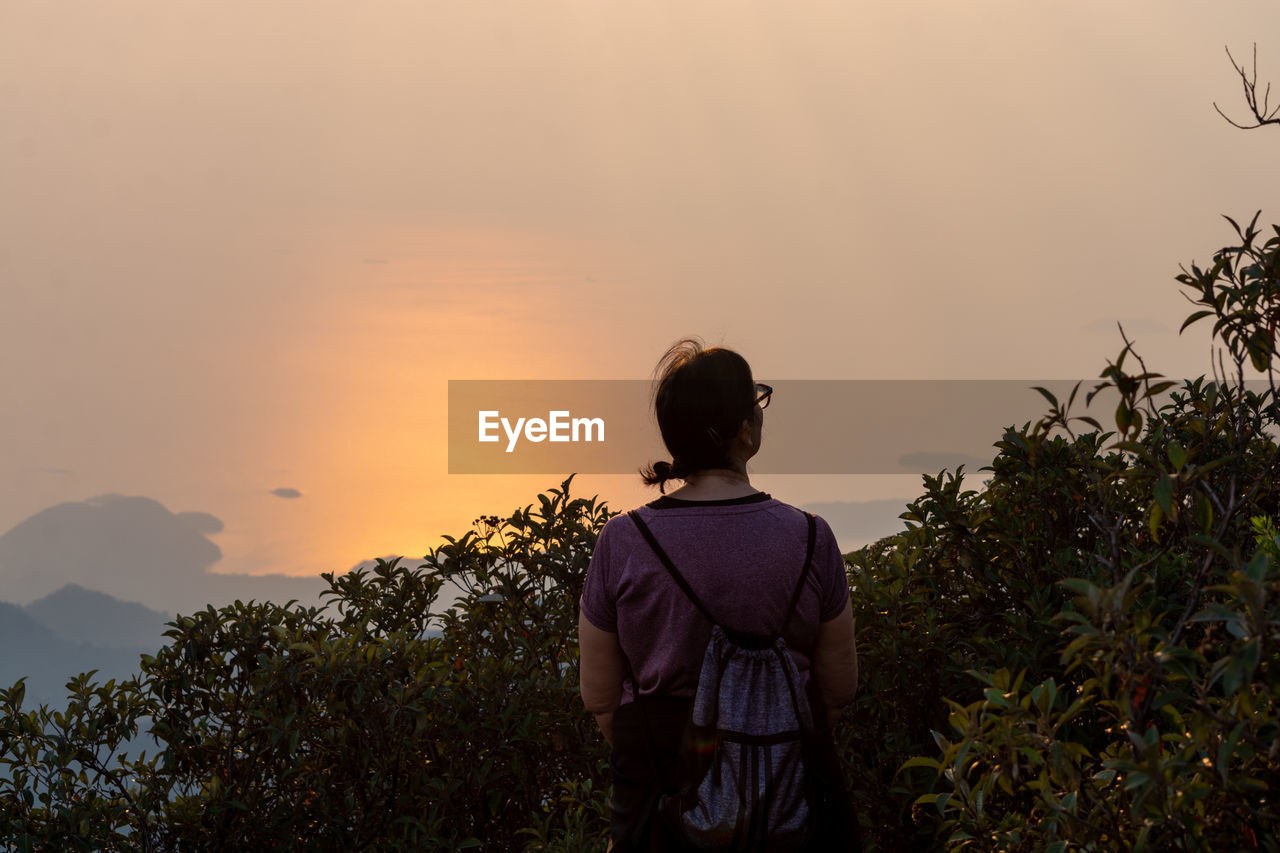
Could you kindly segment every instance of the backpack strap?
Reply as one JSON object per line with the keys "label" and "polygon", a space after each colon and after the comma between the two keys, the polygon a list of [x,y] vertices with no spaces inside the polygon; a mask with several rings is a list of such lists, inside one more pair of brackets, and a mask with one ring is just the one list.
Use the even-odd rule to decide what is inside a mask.
{"label": "backpack strap", "polygon": [[[713,624],[719,624],[711,615],[707,608],[697,596],[653,535],[636,510],[630,510],[628,515],[679,587],[704,617]],[[806,554],[802,571],[791,597],[783,624],[777,636],[784,636],[796,609],[799,599],[812,568],[812,562],[816,541],[816,520],[813,514],[803,510],[808,523]]]}
{"label": "backpack strap", "polygon": [[779,636],[785,635],[798,604],[799,598],[812,569],[812,564],[816,541],[816,517],[807,511],[802,510],[805,514],[808,524],[807,542],[805,562],[801,575],[793,592],[783,626],[779,632]]}
{"label": "backpack strap", "polygon": [[636,510],[630,510],[628,515],[634,523],[674,580],[688,598],[706,619],[714,624],[718,624],[706,607],[697,596],[666,553],[661,547],[648,527],[642,520]]}

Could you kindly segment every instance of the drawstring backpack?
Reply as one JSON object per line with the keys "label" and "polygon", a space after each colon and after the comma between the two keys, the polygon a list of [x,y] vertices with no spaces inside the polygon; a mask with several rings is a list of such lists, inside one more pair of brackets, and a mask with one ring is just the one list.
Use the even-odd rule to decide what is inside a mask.
{"label": "drawstring backpack", "polygon": [[713,626],[704,656],[681,751],[678,786],[660,795],[654,807],[664,823],[692,847],[734,850],[800,850],[812,842],[818,820],[817,805],[823,794],[815,789],[820,773],[814,757],[817,737],[809,701],[784,637],[811,569],[816,536],[815,518],[807,512],[808,534],[805,562],[780,629],[771,635],[754,635],[732,631],[718,622],[688,584],[635,510],[628,514],[685,596]]}

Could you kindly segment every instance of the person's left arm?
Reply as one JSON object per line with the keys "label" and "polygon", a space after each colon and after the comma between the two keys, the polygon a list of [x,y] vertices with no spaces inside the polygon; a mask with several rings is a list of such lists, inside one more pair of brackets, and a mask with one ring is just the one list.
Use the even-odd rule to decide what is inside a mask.
{"label": "person's left arm", "polygon": [[856,630],[853,617],[847,571],[841,551],[827,522],[820,517],[816,517],[818,532],[815,554],[815,566],[819,569],[822,592],[819,617],[821,621],[812,659],[812,673],[828,711],[828,726],[834,727],[844,707],[853,702],[857,692],[859,672],[856,644]]}
{"label": "person's left arm", "polygon": [[612,746],[613,742],[612,722],[613,714],[621,700],[623,685],[625,659],[620,646],[617,634],[600,629],[593,625],[580,606],[579,614],[580,670],[580,690],[586,708],[593,714],[607,742]]}

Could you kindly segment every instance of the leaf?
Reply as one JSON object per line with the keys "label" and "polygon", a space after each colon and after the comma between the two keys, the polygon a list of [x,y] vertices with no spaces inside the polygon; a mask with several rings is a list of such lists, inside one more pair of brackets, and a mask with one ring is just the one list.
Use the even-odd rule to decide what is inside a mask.
{"label": "leaf", "polygon": [[1214,312],[1207,310],[1202,310],[1193,313],[1185,320],[1179,330],[1179,334],[1192,324],[1205,317],[1213,314]]}
{"label": "leaf", "polygon": [[1033,389],[1037,391],[1046,398],[1053,408],[1059,408],[1059,404],[1055,395],[1042,386],[1033,386]]}
{"label": "leaf", "polygon": [[1209,535],[1197,534],[1193,534],[1188,538],[1193,542],[1203,545],[1214,550],[1222,556],[1230,563],[1233,559],[1233,555],[1221,542]]}
{"label": "leaf", "polygon": [[1150,784],[1151,778],[1146,772],[1140,771],[1135,771],[1128,774],[1125,778],[1124,789],[1130,791],[1141,786]]}
{"label": "leaf", "polygon": [[1255,637],[1247,642],[1235,653],[1240,662],[1243,676],[1251,680],[1259,662],[1260,656],[1259,640]]}
{"label": "leaf", "polygon": [[1172,479],[1167,474],[1163,474],[1157,481],[1154,491],[1154,498],[1157,505],[1163,512],[1166,516],[1174,517],[1174,513],[1172,501],[1173,489]]}
{"label": "leaf", "polygon": [[1203,533],[1209,534],[1211,531],[1213,520],[1213,508],[1211,502],[1203,492],[1198,494],[1197,498],[1195,514],[1197,525]]}
{"label": "leaf", "polygon": [[1218,752],[1217,768],[1224,783],[1228,782],[1228,772],[1230,760],[1234,753],[1235,746],[1244,730],[1248,721],[1240,721],[1233,729],[1230,735],[1221,745]]}
{"label": "leaf", "polygon": [[1115,420],[1117,427],[1121,433],[1127,432],[1131,422],[1131,408],[1122,400],[1115,411]]}
{"label": "leaf", "polygon": [[1113,444],[1112,449],[1131,452],[1147,460],[1151,460],[1154,467],[1154,462],[1146,446],[1141,441],[1128,440],[1117,442]]}
{"label": "leaf", "polygon": [[1259,551],[1244,568],[1245,575],[1251,580],[1257,583],[1261,583],[1270,565],[1270,559],[1265,551]]}
{"label": "leaf", "polygon": [[1209,471],[1237,458],[1239,454],[1229,454],[1229,455],[1213,460],[1209,462],[1195,467],[1196,473],[1203,475]]}
{"label": "leaf", "polygon": [[1211,603],[1188,619],[1189,622],[1234,621],[1241,621],[1243,616],[1225,605],[1220,603]]}
{"label": "leaf", "polygon": [[1092,594],[1096,595],[1098,591],[1098,587],[1086,579],[1080,578],[1068,578],[1058,582],[1059,585],[1067,589],[1080,595],[1088,596]]}
{"label": "leaf", "polygon": [[1089,416],[1078,416],[1074,419],[1084,422],[1088,424],[1098,431],[1102,431],[1102,427],[1097,420]]}
{"label": "leaf", "polygon": [[992,687],[993,688],[987,688],[983,691],[983,695],[989,703],[998,707],[1006,709],[1013,708],[1012,703],[1008,700],[1000,689]]}
{"label": "leaf", "polygon": [[1232,656],[1227,662],[1222,672],[1222,681],[1224,693],[1227,697],[1231,697],[1239,691],[1244,676],[1243,669],[1244,662],[1240,657]]}

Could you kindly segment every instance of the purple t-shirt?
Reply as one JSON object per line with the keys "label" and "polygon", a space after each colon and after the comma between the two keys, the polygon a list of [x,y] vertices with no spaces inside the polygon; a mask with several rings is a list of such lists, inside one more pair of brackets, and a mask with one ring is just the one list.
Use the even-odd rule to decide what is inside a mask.
{"label": "purple t-shirt", "polygon": [[[638,509],[639,514],[694,592],[721,625],[736,632],[769,635],[779,631],[803,566],[809,528],[803,512],[762,492],[746,497],[722,501],[687,501],[665,496]],[[677,585],[630,518],[623,514],[610,519],[601,531],[589,564],[582,601],[583,613],[594,627],[616,635],[642,695],[693,696],[712,627]],[[805,681],[819,624],[838,616],[849,601],[849,587],[842,556],[828,524],[818,517],[812,568],[785,637]],[[624,678],[623,704],[632,700],[631,678]]]}

